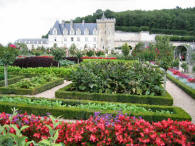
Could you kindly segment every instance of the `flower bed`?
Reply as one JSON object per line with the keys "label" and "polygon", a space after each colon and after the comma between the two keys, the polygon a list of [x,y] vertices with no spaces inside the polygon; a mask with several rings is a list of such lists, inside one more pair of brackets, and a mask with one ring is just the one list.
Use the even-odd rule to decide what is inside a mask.
{"label": "flower bed", "polygon": [[174,83],[181,88],[188,94],[193,98],[195,98],[195,86],[194,79],[184,74],[183,74],[177,70],[171,69],[169,69],[167,77]]}
{"label": "flower bed", "polygon": [[60,78],[48,76],[49,75],[44,75],[46,76],[38,77],[33,77],[29,79],[24,79],[20,81],[15,83],[15,84],[10,85],[7,87],[1,87],[0,89],[0,93],[3,94],[9,94],[26,95],[28,94],[33,95],[39,93],[61,84],[65,81],[64,80]]}
{"label": "flower bed", "polygon": [[60,89],[55,92],[55,96],[56,98],[67,99],[77,99],[86,100],[105,101],[119,102],[128,103],[138,103],[142,104],[161,105],[172,105],[173,103],[173,99],[170,94],[166,91],[161,96],[143,95],[139,95],[121,94],[114,94],[96,93],[83,92],[73,91],[68,90],[71,88],[72,84],[70,84],[65,87]]}
{"label": "flower bed", "polygon": [[[21,138],[20,142],[28,142],[32,145],[40,144],[45,142],[49,145],[54,145],[55,143],[59,143],[67,145],[126,145],[124,144],[131,145],[135,144],[138,145],[189,145],[194,145],[195,137],[195,125],[188,121],[174,121],[169,119],[157,122],[150,123],[142,119],[137,119],[133,117],[129,117],[124,115],[118,115],[118,117],[114,119],[114,117],[109,123],[103,118],[99,116],[92,117],[85,121],[79,121],[75,123],[71,123],[59,122],[51,117],[50,118],[46,117],[42,118],[39,115],[38,117],[34,115],[29,116],[25,113],[26,114],[14,114],[12,117],[8,114],[2,113],[0,116],[0,124],[5,127],[9,128],[9,130],[5,130],[0,136],[5,136],[4,143],[9,142],[7,141],[17,144],[19,143],[14,138],[16,137]],[[17,136],[14,137],[13,135],[8,135],[11,133]]]}
{"label": "flower bed", "polygon": [[[191,117],[182,109],[178,107],[168,106],[149,105],[137,104],[131,104],[127,103],[123,105],[122,103],[115,103],[95,101],[79,100],[57,99],[34,98],[18,96],[5,96],[1,95],[0,98],[1,98],[0,103],[0,112],[6,111],[7,113],[11,113],[11,108],[15,107],[20,109],[21,111],[26,112],[30,114],[32,113],[38,115],[44,115],[48,112],[55,116],[60,116],[65,119],[86,119],[93,115],[95,111],[99,111],[103,113],[108,113],[116,115],[117,113],[116,108],[112,107],[112,109],[106,105],[112,104],[112,106],[119,107],[124,107],[123,109],[123,113],[127,113],[137,117],[141,117],[140,116],[149,121],[159,121],[165,119],[171,118],[177,120],[191,120]],[[98,107],[92,108],[88,105],[91,104],[91,105],[95,104],[99,106]],[[97,109],[97,108],[102,106],[102,107],[107,107],[103,109],[101,108]],[[136,107],[142,108],[141,110]],[[13,99],[12,101],[12,98],[16,98],[15,100]],[[17,100],[17,105],[16,103]],[[131,112],[130,110],[131,107]]]}
{"label": "flower bed", "polygon": [[86,57],[81,57],[81,59],[112,59],[110,60],[114,59],[118,59],[115,57],[90,57],[84,56]]}

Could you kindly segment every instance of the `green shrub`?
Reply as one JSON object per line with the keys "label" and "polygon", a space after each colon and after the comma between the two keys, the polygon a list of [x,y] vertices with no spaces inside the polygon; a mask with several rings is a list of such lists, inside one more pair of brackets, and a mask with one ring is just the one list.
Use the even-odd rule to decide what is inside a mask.
{"label": "green shrub", "polygon": [[60,60],[59,62],[60,66],[66,67],[69,66],[76,64],[72,61],[66,60]]}
{"label": "green shrub", "polygon": [[163,93],[163,95],[161,96],[143,95],[139,95],[121,94],[113,94],[97,93],[81,92],[73,91],[69,91],[70,87],[71,89],[72,84],[71,84],[67,86],[63,88],[62,88],[55,92],[55,96],[56,98],[69,99],[85,100],[102,101],[116,102],[129,103],[149,104],[152,105],[171,105],[173,104],[173,100],[169,93],[167,92]]}
{"label": "green shrub", "polygon": [[195,89],[193,89],[186,85],[180,81],[171,76],[172,75],[167,74],[168,79],[170,80],[174,83],[179,87],[182,89],[193,98],[195,99]]}
{"label": "green shrub", "polygon": [[128,63],[117,61],[108,61],[96,62],[92,61],[94,62],[87,62],[83,64],[80,65],[76,70],[72,72],[71,77],[72,82],[73,80],[73,85],[71,89],[69,90],[76,91],[88,92],[97,93],[110,93],[114,94],[118,93],[138,95],[161,95],[164,90],[160,87],[163,81],[162,77],[162,73],[159,69],[154,67],[149,64],[143,64],[138,62],[132,63]]}
{"label": "green shrub", "polygon": [[[10,66],[9,68],[8,66],[8,72],[12,74],[17,74],[21,75],[26,74],[39,75],[37,74],[42,75],[46,75],[51,74],[61,78],[66,78],[66,80],[69,76],[72,70],[74,70],[74,67],[66,67],[68,68],[60,67],[61,68],[55,67],[46,67],[30,68],[22,68]],[[3,72],[3,67],[0,67],[0,73]]]}
{"label": "green shrub", "polygon": [[[17,82],[24,78],[23,76],[10,76],[8,79],[8,83],[9,85]],[[0,87],[3,86],[4,86],[4,80],[1,80],[0,83]]]}
{"label": "green shrub", "polygon": [[[58,85],[63,84],[64,80],[60,78],[57,79],[52,81],[49,81],[44,84],[37,86],[36,86],[33,88],[24,89],[26,88],[20,88],[14,87],[16,88],[10,88],[9,85],[6,89],[6,87],[0,87],[0,94],[9,94],[24,95],[32,95],[45,91],[54,87]],[[25,86],[29,86],[27,85],[29,84],[25,85]]]}
{"label": "green shrub", "polygon": [[193,71],[195,74],[195,66],[193,66]]}
{"label": "green shrub", "polygon": [[[21,102],[17,104],[5,101],[0,101],[0,112],[12,113],[11,107],[12,109],[13,107],[17,108],[22,112],[26,112],[29,114],[42,115],[46,115],[46,113],[49,113],[55,116],[60,116],[65,119],[87,119],[92,115],[94,114],[95,110],[91,109],[82,109],[76,108],[70,107],[72,108],[66,107],[58,107],[54,106],[50,107],[46,105],[36,105],[26,104]],[[165,113],[167,112],[161,113],[157,112],[147,113],[134,111],[130,112],[131,116],[139,117],[141,116],[142,118],[152,122],[170,118],[174,120],[191,120],[191,117],[185,111],[178,107],[166,106],[148,105],[138,104],[137,104],[133,106],[135,106],[144,108],[147,110],[151,109],[153,111],[169,111],[172,113]],[[83,104],[84,105],[91,103],[89,104],[100,104],[103,106],[106,104],[122,104],[120,103],[109,103],[97,101],[93,101],[75,100],[66,100],[60,99],[62,100],[56,99],[48,99],[42,98],[45,100],[56,102],[56,101],[60,101],[64,104],[70,105],[71,106]],[[117,114],[118,112],[114,110],[102,110],[101,113],[108,113]],[[27,100],[31,97],[15,97],[11,96],[9,97],[16,98],[24,98]],[[37,98],[36,98],[32,98],[30,99],[37,100]],[[132,106],[132,104],[131,104],[127,104],[125,105]],[[4,96],[0,96],[0,98],[2,97]]]}

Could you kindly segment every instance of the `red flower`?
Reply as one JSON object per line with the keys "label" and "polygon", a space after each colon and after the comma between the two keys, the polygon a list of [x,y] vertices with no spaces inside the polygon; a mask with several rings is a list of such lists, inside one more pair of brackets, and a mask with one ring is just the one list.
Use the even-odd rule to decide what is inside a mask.
{"label": "red flower", "polygon": [[13,48],[17,48],[16,47],[14,44],[10,44],[9,47]]}

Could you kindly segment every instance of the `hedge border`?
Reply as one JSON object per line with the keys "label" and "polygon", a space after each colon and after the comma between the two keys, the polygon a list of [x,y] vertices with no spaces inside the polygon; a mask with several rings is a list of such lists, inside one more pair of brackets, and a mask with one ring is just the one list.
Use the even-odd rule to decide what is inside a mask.
{"label": "hedge border", "polygon": [[46,84],[40,86],[36,88],[30,89],[12,89],[8,87],[9,88],[4,87],[0,87],[0,94],[9,94],[24,95],[32,95],[45,91],[54,87],[58,85],[63,84],[64,80],[65,79],[60,78],[59,79],[49,82]]}
{"label": "hedge border", "polygon": [[[19,81],[25,77],[22,76],[14,76],[8,79],[8,85],[11,84],[15,83]],[[4,86],[4,80],[1,80],[0,83],[0,87],[3,86]]]}
{"label": "hedge border", "polygon": [[172,75],[167,74],[168,79],[172,81],[173,83],[179,87],[185,92],[189,95],[194,99],[195,99],[195,89],[193,89],[189,87],[180,81],[171,76]]}
{"label": "hedge border", "polygon": [[[22,112],[26,112],[29,114],[42,115],[46,115],[46,113],[49,113],[55,116],[61,116],[61,118],[68,119],[75,119],[84,120],[89,118],[89,117],[94,115],[95,114],[93,113],[98,111],[87,109],[80,109],[65,107],[49,107],[41,105],[30,105],[22,103],[15,104],[15,103],[4,102],[0,101],[0,112],[12,113],[11,109],[15,107],[15,108],[20,109],[18,110]],[[133,112],[129,114],[132,116],[139,117],[141,116],[142,118],[151,122],[164,120],[170,118],[174,120],[179,120],[179,121],[183,120],[187,120],[191,121],[191,116],[187,113],[181,108],[180,107],[168,106],[152,105],[138,104],[134,104],[135,105],[156,110],[169,110],[174,112],[173,114],[169,114],[163,113],[165,114],[153,113],[137,113]],[[106,102],[97,101],[79,100],[60,99],[46,99],[51,101],[56,101],[56,100],[64,102],[66,104],[79,104],[96,103],[105,104]],[[10,96],[8,97],[17,98],[31,98],[36,100],[37,98],[36,97],[14,96]],[[115,115],[117,114],[117,111],[106,110],[100,113],[111,113]],[[129,105],[133,105],[129,103],[128,103],[125,104]],[[116,102],[112,103],[118,104],[120,103]],[[47,98],[38,98],[41,99],[45,99]],[[3,96],[1,95],[0,95],[1,98]]]}
{"label": "hedge border", "polygon": [[60,89],[55,92],[55,96],[56,98],[69,99],[89,100],[106,101],[116,102],[129,103],[137,103],[142,104],[159,105],[173,105],[173,99],[170,94],[166,91],[165,92],[163,96],[159,96],[143,95],[137,95],[119,94],[113,94],[95,93],[82,92],[74,91],[66,91],[73,85],[71,84],[70,84],[65,87]]}

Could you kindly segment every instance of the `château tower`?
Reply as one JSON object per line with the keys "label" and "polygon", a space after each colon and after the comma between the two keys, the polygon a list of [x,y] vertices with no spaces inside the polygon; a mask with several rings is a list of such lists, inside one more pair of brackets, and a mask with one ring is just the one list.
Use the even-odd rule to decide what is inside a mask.
{"label": "ch\u00e2teau tower", "polygon": [[97,36],[98,34],[97,47],[99,49],[114,49],[114,39],[115,29],[115,25],[116,21],[115,18],[106,18],[104,14],[104,12],[101,19],[97,19],[96,21],[97,25],[97,33],[98,31]]}

